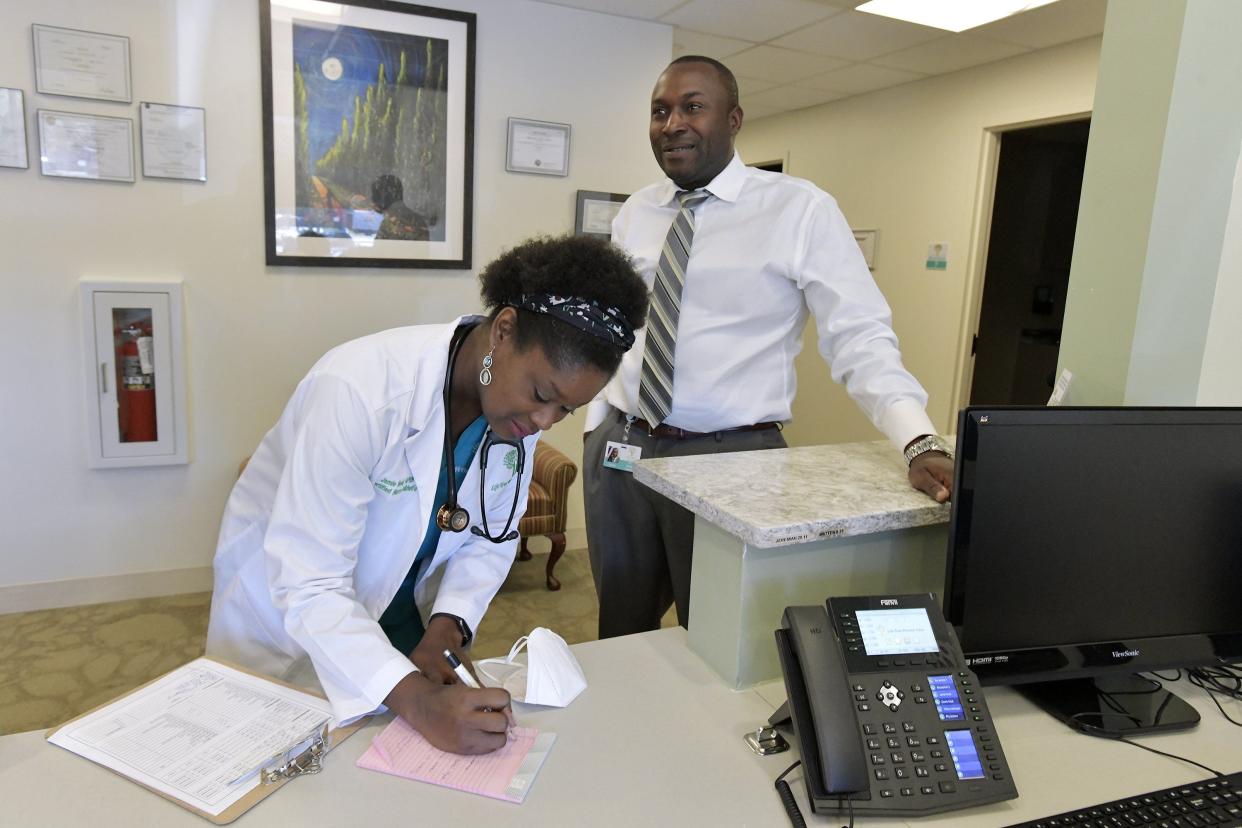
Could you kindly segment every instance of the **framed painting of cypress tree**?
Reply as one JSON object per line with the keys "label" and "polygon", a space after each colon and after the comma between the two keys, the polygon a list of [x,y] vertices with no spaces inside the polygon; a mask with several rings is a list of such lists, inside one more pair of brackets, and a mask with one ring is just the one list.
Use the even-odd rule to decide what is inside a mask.
{"label": "framed painting of cypress tree", "polygon": [[260,0],[264,120],[266,257],[268,265],[470,269],[471,265],[475,14],[381,0],[312,1],[304,0]]}

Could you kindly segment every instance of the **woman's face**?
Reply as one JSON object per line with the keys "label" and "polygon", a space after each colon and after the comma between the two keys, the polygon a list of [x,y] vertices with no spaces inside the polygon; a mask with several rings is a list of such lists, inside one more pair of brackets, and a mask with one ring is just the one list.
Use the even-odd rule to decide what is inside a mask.
{"label": "woman's face", "polygon": [[480,388],[481,407],[490,427],[502,439],[522,439],[538,431],[549,429],[574,410],[590,402],[607,383],[610,375],[595,366],[587,365],[564,369],[554,367],[539,344],[532,344],[524,351],[517,349],[515,336],[506,336],[497,345],[493,355],[492,384]]}

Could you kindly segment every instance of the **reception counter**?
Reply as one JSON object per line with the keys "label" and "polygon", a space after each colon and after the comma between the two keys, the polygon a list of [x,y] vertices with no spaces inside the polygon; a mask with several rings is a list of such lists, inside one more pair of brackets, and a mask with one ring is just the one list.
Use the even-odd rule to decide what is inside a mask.
{"label": "reception counter", "polygon": [[909,486],[902,456],[885,441],[711,455],[640,460],[635,466],[634,478],[696,514],[688,639],[689,645],[735,689],[780,677],[773,635],[786,605],[820,603],[829,595],[943,591],[949,505],[937,503]]}

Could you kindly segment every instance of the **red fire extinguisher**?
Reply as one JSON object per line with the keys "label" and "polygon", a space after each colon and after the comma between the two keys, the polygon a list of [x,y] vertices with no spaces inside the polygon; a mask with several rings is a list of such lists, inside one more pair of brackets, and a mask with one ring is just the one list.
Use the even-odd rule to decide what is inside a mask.
{"label": "red fire extinguisher", "polygon": [[115,330],[116,355],[119,378],[117,392],[120,438],[122,442],[149,442],[157,440],[156,406],[154,382],[154,370],[151,351],[152,335],[149,323],[131,325]]}

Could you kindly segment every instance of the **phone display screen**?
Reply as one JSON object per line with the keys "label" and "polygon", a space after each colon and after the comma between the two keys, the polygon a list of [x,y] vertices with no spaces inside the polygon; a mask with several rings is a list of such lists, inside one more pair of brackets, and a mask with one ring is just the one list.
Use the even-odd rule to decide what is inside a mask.
{"label": "phone display screen", "polygon": [[970,730],[947,730],[944,736],[959,780],[983,778],[983,769]]}
{"label": "phone display screen", "polygon": [[856,616],[865,652],[869,656],[938,652],[938,647],[931,623],[925,607],[877,610],[857,610]]}

